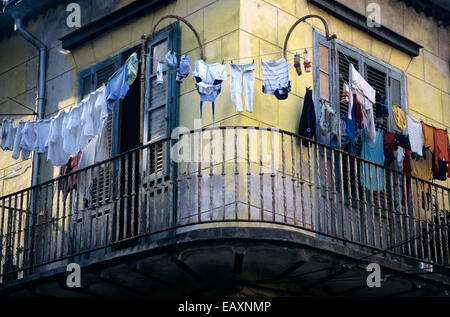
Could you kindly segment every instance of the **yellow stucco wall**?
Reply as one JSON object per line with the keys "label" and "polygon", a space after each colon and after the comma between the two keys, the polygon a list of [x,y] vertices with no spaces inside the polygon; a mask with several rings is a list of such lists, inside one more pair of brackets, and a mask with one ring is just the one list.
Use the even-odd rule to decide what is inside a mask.
{"label": "yellow stucco wall", "polygon": [[[256,81],[253,113],[236,113],[230,99],[229,80],[225,83],[216,104],[216,125],[235,125],[272,126],[291,131],[297,131],[306,87],[313,86],[312,73],[305,73],[299,78],[291,66],[292,93],[286,101],[279,101],[273,97],[262,93],[261,58],[241,58],[251,56],[264,55],[263,60],[277,59],[282,56],[281,50],[288,28],[300,17],[307,14],[319,14],[329,21],[332,31],[336,33],[340,40],[405,72],[407,78],[408,108],[411,114],[439,127],[450,127],[450,100],[448,29],[438,26],[434,20],[416,12],[398,1],[377,0],[381,7],[382,23],[397,32],[424,46],[418,57],[412,58],[333,17],[303,0],[179,0],[115,28],[66,54],[60,53],[61,44],[58,38],[62,35],[48,34],[48,30],[58,29],[56,25],[43,23],[66,9],[62,6],[31,24],[27,29],[38,37],[43,39],[49,47],[49,63],[53,64],[48,72],[47,91],[47,116],[60,109],[74,105],[76,101],[77,73],[82,70],[139,43],[142,33],[148,34],[154,22],[165,14],[176,14],[186,18],[199,32],[207,61],[211,63],[231,58],[237,63],[249,63],[254,59],[256,64]],[[15,34],[0,43],[0,106],[3,112],[17,112],[23,110],[7,100],[8,96],[33,107],[36,90],[37,51]],[[11,152],[0,152],[0,196],[27,186],[30,182],[31,161],[19,162],[11,159]],[[199,118],[199,99],[193,78],[189,77],[180,87],[179,124],[193,129],[193,119]],[[313,29],[324,32],[322,24],[317,20],[310,20],[299,25],[292,35],[288,50],[313,46]],[[181,53],[188,53],[193,61],[199,56],[199,50],[192,32],[181,23]],[[365,15],[366,1],[340,0]],[[209,102],[204,107],[203,126],[213,126]],[[56,169],[51,170],[43,164],[45,179],[58,174]],[[115,9],[125,6],[134,0],[117,1]],[[161,28],[173,22],[167,20],[161,24]]]}

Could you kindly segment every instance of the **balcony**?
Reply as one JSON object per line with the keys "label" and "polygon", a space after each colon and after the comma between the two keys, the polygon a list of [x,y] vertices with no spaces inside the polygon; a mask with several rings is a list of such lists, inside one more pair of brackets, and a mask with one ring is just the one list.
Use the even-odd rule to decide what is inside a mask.
{"label": "balcony", "polygon": [[[450,288],[449,265],[449,189],[390,169],[286,131],[251,127],[221,127],[179,133],[176,138],[162,139],[86,168],[0,198],[0,290],[8,294],[22,285],[65,272],[66,264],[74,262],[89,267],[114,262],[128,280],[134,274],[139,274],[156,283],[170,265],[163,261],[169,261],[195,280],[205,280],[198,271],[211,272],[218,278],[216,269],[227,267],[233,276],[239,275],[249,267],[256,267],[266,261],[266,267],[258,272],[247,272],[248,276],[260,275],[269,279],[286,277],[307,265],[314,267],[326,264],[322,272],[311,282],[299,281],[310,290],[317,281],[323,283],[352,272],[353,263],[381,261],[392,271],[422,273],[425,267],[430,274],[423,278]],[[140,253],[158,249],[160,261],[153,262],[162,271],[146,271],[138,261],[145,261]],[[183,260],[183,254],[190,254],[188,245],[196,241],[203,242],[201,256],[196,263]],[[264,249],[263,254],[251,256],[253,251],[245,251],[250,243],[283,243],[283,247]],[[300,244],[310,252],[316,252],[323,261],[310,254],[306,259],[297,259],[290,250],[292,244]],[[117,279],[106,278],[103,272],[93,276],[120,288]],[[207,263],[215,252],[213,263],[206,269]],[[134,291],[121,283],[126,293]],[[346,287],[331,293],[346,293]],[[177,277],[174,270],[166,278]],[[358,267],[360,277],[365,271]],[[137,262],[129,265],[131,257]],[[243,239],[250,242],[240,244]]]}

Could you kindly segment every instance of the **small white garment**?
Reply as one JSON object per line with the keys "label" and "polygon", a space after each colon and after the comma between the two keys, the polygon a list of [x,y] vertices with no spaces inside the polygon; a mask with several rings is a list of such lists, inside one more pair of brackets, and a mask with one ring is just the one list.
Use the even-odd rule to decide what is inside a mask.
{"label": "small white garment", "polygon": [[81,101],[82,113],[80,118],[82,127],[80,137],[80,143],[85,140],[87,144],[87,142],[95,136],[94,129],[93,110],[93,106],[95,97],[91,92],[86,98]]}
{"label": "small white garment", "polygon": [[157,75],[156,82],[157,85],[160,85],[164,83],[163,74],[163,64],[162,62],[158,62],[157,66],[156,75]]}
{"label": "small white garment", "polygon": [[231,98],[237,112],[243,112],[242,96],[242,92],[245,100],[246,108],[247,112],[252,113],[253,111],[254,84],[255,82],[255,64],[251,64],[240,65],[230,64],[230,73],[231,79],[230,84]]}
{"label": "small white garment", "polygon": [[82,101],[80,106],[82,109],[80,120],[81,130],[77,148],[81,149],[94,137],[100,133],[102,125],[103,120],[108,114],[106,88],[103,84],[102,87],[91,93]]}
{"label": "small white garment", "polygon": [[21,147],[23,152],[23,150],[30,151],[34,151],[36,148],[36,121],[27,121],[24,126],[23,135],[20,144],[20,149]]}
{"label": "small white garment", "polygon": [[[323,101],[325,102],[321,102],[321,110],[320,117],[318,123],[319,132],[324,136],[326,136],[331,130],[332,122],[335,122],[336,115],[335,111],[331,108],[330,103],[327,101]],[[337,135],[337,131],[336,129],[336,133]]]}
{"label": "small white garment", "polygon": [[42,153],[46,153],[48,150],[48,141],[50,132],[51,120],[52,119],[47,119],[45,120],[38,120],[35,125],[36,140],[35,144],[35,148],[36,152],[42,154]]}
{"label": "small white garment", "polygon": [[376,139],[376,129],[375,125],[373,109],[372,105],[367,104],[367,106],[365,105],[361,105],[362,115],[362,122],[366,134],[372,142],[372,144],[375,143]]}
{"label": "small white garment", "polygon": [[47,160],[51,162],[55,166],[62,166],[66,164],[70,156],[70,154],[64,151],[63,144],[62,130],[64,118],[68,115],[68,110],[62,110],[57,116],[51,119],[50,129],[48,143],[48,151]]}
{"label": "small white garment", "polygon": [[395,158],[394,165],[394,169],[398,171],[403,172],[403,163],[405,155],[405,152],[403,148],[402,147],[398,147],[398,149],[394,152]]}
{"label": "small white garment", "polygon": [[[357,94],[357,99],[362,105],[366,105],[368,109],[370,104],[373,109],[373,105],[376,101],[376,93],[375,89],[367,83],[367,82],[362,76],[355,68],[353,64],[350,64],[350,70],[349,84],[351,88],[353,94]],[[351,121],[352,119],[351,115],[353,107],[353,99],[350,95],[348,117]]]}
{"label": "small white garment", "polygon": [[417,153],[419,156],[423,156],[424,138],[423,130],[421,121],[415,119],[407,113],[407,129],[411,146],[411,150],[413,153]]}
{"label": "small white garment", "polygon": [[82,109],[79,105],[71,108],[68,114],[64,119],[61,133],[63,141],[63,148],[65,152],[71,155],[76,155],[81,149],[79,140],[81,135],[81,117]]}
{"label": "small white garment", "polygon": [[[95,94],[94,92],[95,101],[93,104],[93,115],[94,131],[95,135],[99,135],[102,131],[104,119],[108,116],[109,113],[107,103],[106,87],[104,85],[96,90]],[[83,146],[86,144],[84,142]]]}
{"label": "small white garment", "polygon": [[2,138],[0,146],[3,150],[12,150],[14,145],[14,142],[17,130],[17,126],[16,126],[14,121],[13,120],[3,119],[2,123],[1,138]]}
{"label": "small white garment", "polygon": [[12,151],[12,158],[16,160],[18,160],[20,156],[21,153],[22,155],[22,160],[26,160],[29,158],[30,152],[31,151],[23,150],[22,149],[20,145],[22,141],[25,124],[25,122],[21,121],[20,121],[17,127],[17,131],[14,139],[14,143]]}
{"label": "small white garment", "polygon": [[351,88],[351,92],[349,102],[348,119],[352,121],[353,103],[353,94],[356,94],[358,102],[361,104],[362,116],[363,114],[362,122],[366,134],[374,144],[376,140],[376,130],[373,110],[373,106],[376,101],[376,91],[367,82],[362,76],[355,68],[353,64],[350,64],[349,69],[350,74],[349,79],[349,85]]}

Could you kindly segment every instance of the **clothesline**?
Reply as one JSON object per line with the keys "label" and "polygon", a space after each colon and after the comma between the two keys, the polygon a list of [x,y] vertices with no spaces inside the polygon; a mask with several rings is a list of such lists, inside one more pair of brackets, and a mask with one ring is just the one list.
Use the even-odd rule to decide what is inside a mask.
{"label": "clothesline", "polygon": [[[275,52],[257,55],[244,57],[240,57],[229,59],[224,59],[221,61],[217,61],[220,62],[227,62],[238,61],[248,59],[252,59],[279,54],[283,53],[281,49],[279,51]],[[314,48],[312,46],[311,47],[307,47],[292,49],[288,50],[288,53],[294,55],[293,51],[297,51]],[[148,55],[147,53],[146,55],[147,57],[158,62],[165,63],[167,61],[163,61],[156,58]],[[188,55],[186,54],[180,54],[172,51],[172,53],[178,56]],[[292,61],[293,57],[287,59],[288,61]],[[304,59],[302,55],[300,59]]]}

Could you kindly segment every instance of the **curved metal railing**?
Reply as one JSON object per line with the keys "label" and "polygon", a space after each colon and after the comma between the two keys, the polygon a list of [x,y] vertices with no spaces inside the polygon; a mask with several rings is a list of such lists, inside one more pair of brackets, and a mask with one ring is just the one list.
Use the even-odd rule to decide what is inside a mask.
{"label": "curved metal railing", "polygon": [[449,189],[393,170],[287,131],[254,127],[219,127],[185,132],[171,138],[161,139],[91,166],[0,198],[0,278],[2,282],[45,269],[50,264],[97,251],[112,252],[110,248],[123,242],[201,224],[220,223],[231,226],[245,222],[267,223],[305,230],[319,239],[329,239],[346,243],[348,247],[362,248],[440,266],[448,265],[449,253]]}

